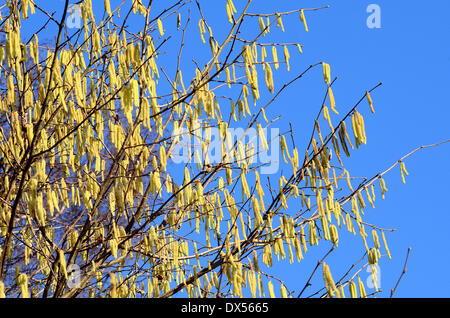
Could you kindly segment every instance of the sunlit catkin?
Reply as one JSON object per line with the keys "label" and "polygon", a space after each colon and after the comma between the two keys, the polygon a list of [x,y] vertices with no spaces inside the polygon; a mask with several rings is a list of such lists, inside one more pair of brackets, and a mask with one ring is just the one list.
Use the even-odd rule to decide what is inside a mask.
{"label": "sunlit catkin", "polygon": [[283,51],[286,64],[287,70],[288,71],[290,70],[290,66],[289,62],[290,56],[288,49],[286,45],[284,45],[284,49]]}
{"label": "sunlit catkin", "polygon": [[277,53],[277,49],[275,45],[273,46],[272,47],[272,53],[274,65],[275,69],[278,70],[279,66]]}
{"label": "sunlit catkin", "polygon": [[281,15],[278,12],[277,14],[277,27],[280,27],[283,33],[285,31]]}
{"label": "sunlit catkin", "polygon": [[264,19],[261,17],[259,17],[259,24],[261,32],[263,35],[264,37],[266,33],[267,32],[266,30],[266,26],[264,22]]}
{"label": "sunlit catkin", "polygon": [[332,90],[330,86],[328,86],[328,94],[330,103],[330,107],[333,112],[337,114],[338,114],[337,110],[335,109],[336,105],[334,95]]}
{"label": "sunlit catkin", "polygon": [[373,102],[369,92],[367,90],[366,95],[366,97],[370,107],[372,113],[375,113],[375,111],[373,107]]}
{"label": "sunlit catkin", "polygon": [[331,239],[332,243],[336,246],[338,246],[339,239],[338,232],[338,231],[335,225],[333,223],[331,226],[330,224],[330,229]]}
{"label": "sunlit catkin", "polygon": [[356,298],[358,297],[356,284],[352,281],[350,281],[349,284],[349,290],[351,298]]}
{"label": "sunlit catkin", "polygon": [[24,273],[18,275],[17,282],[20,287],[22,298],[29,298],[29,291],[28,280],[28,276]]}
{"label": "sunlit catkin", "polygon": [[0,282],[0,298],[5,298],[5,295],[4,284],[1,280]]}
{"label": "sunlit catkin", "polygon": [[366,298],[367,296],[365,289],[364,284],[360,278],[361,277],[358,277],[358,281],[360,296],[362,298]]}
{"label": "sunlit catkin", "polygon": [[65,257],[63,250],[59,250],[59,260],[60,268],[66,279],[68,278],[68,276]]}
{"label": "sunlit catkin", "polygon": [[269,294],[271,298],[275,298],[275,295],[272,281],[269,280],[268,285]]}
{"label": "sunlit catkin", "polygon": [[300,12],[300,20],[304,23],[305,31],[308,32],[308,28],[306,20],[304,13],[304,12],[303,8]]}
{"label": "sunlit catkin", "polygon": [[329,266],[324,262],[322,263],[323,271],[323,277],[328,293],[330,297],[335,297],[335,296],[337,292],[337,288],[336,288],[334,280],[333,280]]}
{"label": "sunlit catkin", "polygon": [[405,166],[404,162],[400,162],[400,168],[403,185],[404,184],[406,183],[405,178],[405,174],[408,175],[408,173]]}
{"label": "sunlit catkin", "polygon": [[265,79],[266,85],[268,89],[271,93],[274,93],[274,88],[273,75],[272,70],[269,63],[265,63],[264,65],[265,75]]}
{"label": "sunlit catkin", "polygon": [[331,84],[330,66],[330,65],[324,62],[322,62],[323,70],[323,74],[324,80],[327,85]]}
{"label": "sunlit catkin", "polygon": [[161,19],[157,19],[157,22],[158,30],[160,34],[160,36],[163,36],[164,35],[164,31],[163,26]]}
{"label": "sunlit catkin", "polygon": [[386,252],[387,252],[389,259],[391,259],[391,256],[387,243],[384,232],[382,232],[382,237]]}

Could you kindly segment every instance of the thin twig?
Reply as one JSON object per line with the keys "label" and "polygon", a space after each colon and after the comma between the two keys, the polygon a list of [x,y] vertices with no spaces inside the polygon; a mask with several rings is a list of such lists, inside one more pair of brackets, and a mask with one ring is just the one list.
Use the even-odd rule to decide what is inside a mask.
{"label": "thin twig", "polygon": [[409,256],[411,249],[411,247],[409,247],[407,253],[405,261],[403,270],[395,286],[391,291],[390,298],[392,298],[400,282],[407,270],[407,265]]}

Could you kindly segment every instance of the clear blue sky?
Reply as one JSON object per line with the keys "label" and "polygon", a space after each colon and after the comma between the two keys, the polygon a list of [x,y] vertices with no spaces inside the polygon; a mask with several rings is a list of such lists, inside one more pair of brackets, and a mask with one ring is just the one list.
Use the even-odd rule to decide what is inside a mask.
{"label": "clear blue sky", "polygon": [[[370,177],[384,170],[404,155],[417,147],[450,138],[449,120],[450,112],[448,77],[450,73],[450,18],[450,1],[362,0],[285,0],[275,2],[271,0],[254,0],[250,12],[270,13],[330,5],[328,9],[306,13],[310,32],[306,33],[297,15],[284,19],[286,32],[282,33],[273,27],[273,36],[288,42],[299,42],[304,46],[302,55],[291,49],[291,72],[276,72],[276,80],[287,81],[312,64],[323,61],[331,65],[332,76],[339,77],[333,88],[338,110],[343,114],[352,107],[365,91],[379,83],[384,84],[372,94],[376,113],[371,115],[365,103],[360,110],[365,118],[368,142],[343,162],[353,175]],[[367,209],[366,221],[384,228],[394,228],[398,230],[387,235],[392,257],[390,261],[384,258],[380,261],[382,296],[388,296],[400,275],[408,247],[412,248],[407,271],[396,293],[396,297],[450,297],[449,278],[446,267],[450,262],[448,247],[450,240],[450,206],[447,201],[450,193],[450,170],[447,165],[450,155],[450,143],[437,148],[425,149],[405,161],[409,174],[405,186],[401,181],[399,169],[395,169],[385,178],[389,191],[384,202],[378,196],[375,210]],[[303,149],[308,140],[314,118],[323,98],[324,86],[321,68],[317,68],[287,90],[267,113],[268,116],[283,115],[278,127],[287,127],[291,121],[295,130],[297,148]],[[300,290],[319,257],[328,247],[309,250],[304,261],[290,265],[286,262],[275,267],[275,272],[288,282],[289,288]],[[339,250],[328,259],[333,275],[340,276],[351,263],[361,258],[363,247],[359,237],[342,236]],[[225,1],[219,0],[210,1],[200,0],[205,16],[216,27],[221,27],[215,21],[226,20]],[[366,26],[367,6],[373,2],[381,7],[381,29],[370,29]],[[191,58],[206,59],[195,46],[185,47],[186,63],[191,64]],[[197,26],[187,38],[200,43]],[[38,1],[48,6],[56,5],[57,1]],[[324,284],[314,280],[311,291]],[[244,1],[234,0],[239,9]],[[361,277],[364,281],[369,274],[363,271]],[[95,7],[104,1],[93,1]],[[155,2],[155,9],[164,3]],[[112,6],[121,2],[111,0]],[[62,10],[63,2],[58,3]]]}

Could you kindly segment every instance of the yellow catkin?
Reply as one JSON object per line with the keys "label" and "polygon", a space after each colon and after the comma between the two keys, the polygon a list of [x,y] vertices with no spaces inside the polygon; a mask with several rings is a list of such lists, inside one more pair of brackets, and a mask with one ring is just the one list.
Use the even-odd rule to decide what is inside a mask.
{"label": "yellow catkin", "polygon": [[277,13],[277,27],[280,27],[283,33],[285,31],[281,15]]}
{"label": "yellow catkin", "polygon": [[266,56],[267,58],[267,54],[266,50],[264,46],[262,46],[261,49],[261,63],[264,63]]}
{"label": "yellow catkin", "polygon": [[374,248],[373,248],[369,251],[368,256],[368,260],[369,264],[374,265],[378,263],[378,254],[376,249]]}
{"label": "yellow catkin", "polygon": [[286,45],[284,45],[284,56],[287,68],[287,72],[288,71],[290,70],[290,66],[289,62],[290,56],[288,49]]}
{"label": "yellow catkin", "polygon": [[203,34],[206,32],[204,23],[203,19],[200,19],[198,23],[199,28],[200,32],[200,35],[203,43],[207,43],[206,42],[204,38]]}
{"label": "yellow catkin", "polygon": [[401,162],[400,165],[400,169],[401,173],[402,181],[405,185],[406,182],[405,177],[405,174],[408,175],[408,173],[405,166],[404,162]]}
{"label": "yellow catkin", "polygon": [[253,198],[253,209],[255,217],[254,220],[254,228],[256,228],[260,226],[263,222],[261,215],[261,209],[257,199],[255,198]]}
{"label": "yellow catkin", "polygon": [[181,26],[181,15],[179,12],[177,15],[177,29],[178,31]]}
{"label": "yellow catkin", "polygon": [[225,69],[226,73],[227,84],[230,89],[231,87],[231,77],[229,68],[227,68]]}
{"label": "yellow catkin", "polygon": [[389,259],[391,259],[391,256],[387,243],[384,232],[382,232],[382,237],[385,248],[388,255]]}
{"label": "yellow catkin", "polygon": [[354,191],[352,185],[351,186],[350,176],[349,172],[346,170],[345,169],[347,183],[349,188],[352,192]]}
{"label": "yellow catkin", "polygon": [[20,274],[18,278],[18,282],[19,282],[22,295],[22,298],[29,298],[28,283],[28,279],[27,275],[23,273],[24,274]]}
{"label": "yellow catkin", "polygon": [[277,71],[279,67],[277,52],[277,49],[275,45],[273,46],[272,47],[272,51],[274,66]]}
{"label": "yellow catkin", "polygon": [[268,286],[269,294],[271,298],[275,298],[275,295],[273,285],[271,281],[269,279]]}
{"label": "yellow catkin", "polygon": [[285,287],[282,283],[280,287],[281,297],[283,298],[287,298],[288,296],[287,297],[287,292]]}
{"label": "yellow catkin", "polygon": [[270,64],[266,63],[264,65],[265,75],[265,79],[266,85],[268,89],[271,93],[274,93],[274,86],[272,68],[271,70]]}
{"label": "yellow catkin", "polygon": [[380,188],[383,201],[385,198],[385,192],[389,191],[388,190],[386,187],[384,179],[380,177],[379,181],[380,185]]}
{"label": "yellow catkin", "polygon": [[[232,25],[234,22],[233,14],[238,12],[237,11],[234,5],[232,0],[227,0],[227,14],[229,14],[228,18],[228,23],[229,21]],[[228,12],[229,9],[229,13]]]}
{"label": "yellow catkin", "polygon": [[344,286],[342,284],[337,288],[339,288],[338,291],[339,289],[340,298],[346,298],[344,290]]}
{"label": "yellow catkin", "polygon": [[368,188],[366,185],[365,190],[366,194],[370,204],[371,204],[372,208],[375,208],[374,201],[373,203],[373,198],[372,198],[370,193],[369,192]]}
{"label": "yellow catkin", "polygon": [[360,278],[358,276],[358,283],[359,287],[360,295],[361,298],[365,298],[367,297],[364,285]]}
{"label": "yellow catkin", "polygon": [[334,129],[334,128],[331,121],[330,115],[328,109],[327,105],[326,107],[325,105],[323,108],[323,112],[324,120],[325,118],[328,122],[329,126],[332,132]]}
{"label": "yellow catkin", "polygon": [[117,258],[118,248],[117,240],[115,239],[111,239],[110,241],[110,245],[111,253],[114,257],[115,258]]}
{"label": "yellow catkin", "polygon": [[370,107],[372,113],[375,113],[375,111],[373,107],[373,102],[369,92],[367,90],[366,92],[366,97]]}
{"label": "yellow catkin", "polygon": [[164,31],[163,26],[161,19],[157,19],[157,22],[158,30],[160,34],[160,36],[163,36],[164,35]]}
{"label": "yellow catkin", "polygon": [[356,298],[358,297],[356,285],[353,281],[350,281],[349,284],[349,290],[351,298]]}
{"label": "yellow catkin", "polygon": [[304,23],[305,31],[308,32],[308,28],[306,20],[304,13],[304,12],[303,8],[300,12],[300,20]]}
{"label": "yellow catkin", "polygon": [[261,32],[263,35],[264,37],[267,32],[266,27],[264,21],[262,17],[259,17],[259,24]]}
{"label": "yellow catkin", "polygon": [[320,244],[319,243],[318,240],[317,233],[314,221],[310,221],[308,222],[309,228],[309,242],[311,246]]}
{"label": "yellow catkin", "polygon": [[62,250],[59,250],[59,260],[60,268],[63,273],[65,278],[67,279],[68,277],[66,263],[66,261],[64,253]]}
{"label": "yellow catkin", "polygon": [[248,185],[246,179],[244,171],[242,171],[241,174],[241,181],[242,191],[245,201],[245,197],[249,198],[250,197],[250,193]]}
{"label": "yellow catkin", "polygon": [[110,4],[109,0],[104,0],[104,2],[105,10],[109,17],[113,16],[112,15],[111,11]]}
{"label": "yellow catkin", "polygon": [[257,129],[261,144],[262,145],[264,150],[268,150],[269,148],[266,138],[264,130],[261,126],[261,124],[257,123]]}
{"label": "yellow catkin", "polygon": [[324,262],[322,263],[323,267],[323,277],[328,293],[330,297],[334,297],[337,293],[337,288],[336,288],[334,280],[333,280],[329,266]]}
{"label": "yellow catkin", "polygon": [[330,102],[330,107],[333,112],[337,114],[338,114],[337,110],[335,109],[336,103],[335,105],[335,100],[333,92],[330,86],[328,86],[328,94]]}
{"label": "yellow catkin", "polygon": [[323,75],[325,83],[328,85],[331,83],[330,66],[330,65],[324,62],[322,62],[323,68]]}
{"label": "yellow catkin", "polygon": [[307,251],[306,236],[305,234],[303,225],[302,224],[300,231],[300,240],[303,248],[304,254]]}
{"label": "yellow catkin", "polygon": [[110,297],[113,298],[117,298],[118,294],[117,293],[117,279],[116,274],[111,272],[110,275]]}
{"label": "yellow catkin", "polygon": [[377,230],[372,230],[372,236],[375,248],[378,249],[380,248],[380,245],[378,235],[376,231]]}
{"label": "yellow catkin", "polygon": [[233,24],[232,11],[228,2],[227,1],[226,8],[228,20],[229,23],[232,24]]}
{"label": "yellow catkin", "polygon": [[331,240],[334,245],[337,246],[339,241],[338,231],[335,225],[333,223],[330,227]]}

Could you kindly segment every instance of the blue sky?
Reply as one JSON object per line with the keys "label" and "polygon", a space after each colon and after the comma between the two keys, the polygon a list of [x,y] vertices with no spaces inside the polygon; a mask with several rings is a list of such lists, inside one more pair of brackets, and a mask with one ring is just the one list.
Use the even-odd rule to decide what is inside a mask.
{"label": "blue sky", "polygon": [[[435,0],[431,4],[424,1],[388,0],[313,0],[285,0],[276,2],[268,0],[255,0],[249,11],[265,13],[289,11],[301,8],[312,8],[329,5],[328,9],[305,13],[310,31],[306,33],[297,15],[284,19],[285,34],[273,27],[272,36],[279,41],[298,42],[304,45],[303,55],[291,49],[291,72],[277,72],[274,77],[281,82],[288,81],[312,64],[323,61],[330,64],[333,77],[339,76],[333,87],[338,109],[342,114],[353,106],[366,91],[382,81],[382,86],[372,93],[376,113],[372,115],[364,102],[359,111],[364,115],[368,142],[343,163],[352,175],[370,177],[386,169],[401,157],[419,146],[431,144],[450,138],[449,119],[450,113],[448,79],[450,72],[450,43],[448,36],[450,29],[450,0]],[[450,143],[436,148],[424,149],[405,161],[409,174],[405,186],[401,181],[399,169],[395,169],[385,177],[389,191],[384,202],[378,197],[375,210],[367,209],[366,220],[383,228],[396,228],[395,232],[386,234],[393,260],[380,260],[382,296],[388,296],[400,275],[408,247],[412,247],[407,270],[396,293],[396,297],[450,297],[448,286],[450,279],[445,268],[450,261],[447,244],[450,240],[450,206],[447,201],[450,192],[448,164],[450,155]],[[297,148],[303,149],[308,141],[314,118],[321,104],[325,87],[323,81],[321,68],[317,68],[287,90],[267,112],[268,117],[282,116],[278,124],[281,129],[292,122]],[[305,283],[317,260],[329,248],[325,246],[308,252],[304,261],[289,265],[287,261],[275,267],[275,272],[289,283],[289,287],[298,291]],[[340,248],[327,261],[336,277],[343,273],[349,265],[361,257],[363,249],[359,237],[345,236],[341,238]],[[225,1],[200,1],[207,20],[222,21],[226,20]],[[369,29],[366,24],[368,4],[378,4],[381,9],[381,29]],[[205,59],[195,45],[185,48],[187,68],[192,58]],[[201,44],[196,26],[187,38]],[[324,283],[314,280],[311,292]],[[244,1],[233,0],[239,9]],[[364,279],[370,274],[363,272],[360,277]],[[49,6],[55,1],[41,1]],[[110,1],[113,6],[120,1]],[[255,31],[259,28],[255,19]],[[155,11],[159,4],[155,1]],[[217,30],[217,38],[222,32]],[[214,23],[216,28],[222,24]]]}

